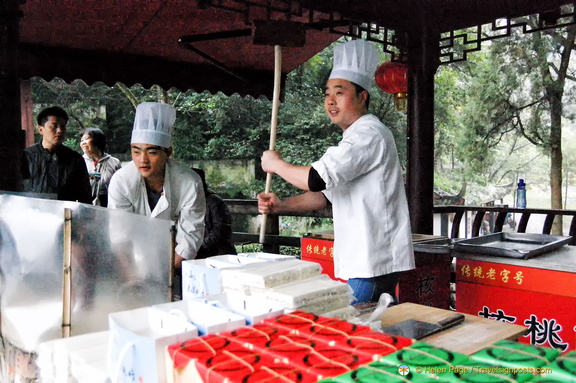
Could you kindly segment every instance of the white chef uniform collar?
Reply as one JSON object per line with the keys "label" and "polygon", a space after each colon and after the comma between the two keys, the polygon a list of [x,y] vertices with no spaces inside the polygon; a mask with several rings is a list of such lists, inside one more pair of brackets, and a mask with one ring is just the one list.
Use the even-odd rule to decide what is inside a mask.
{"label": "white chef uniform collar", "polygon": [[176,119],[176,111],[171,105],[163,103],[151,102],[143,102],[137,106],[131,139],[131,143],[136,143],[152,145],[157,145],[169,149],[172,145],[172,128]]}
{"label": "white chef uniform collar", "polygon": [[379,52],[375,45],[365,40],[358,39],[337,45],[334,49],[334,66],[328,79],[340,78],[352,82],[360,86],[369,92],[372,86],[374,79],[374,75],[380,61]]}

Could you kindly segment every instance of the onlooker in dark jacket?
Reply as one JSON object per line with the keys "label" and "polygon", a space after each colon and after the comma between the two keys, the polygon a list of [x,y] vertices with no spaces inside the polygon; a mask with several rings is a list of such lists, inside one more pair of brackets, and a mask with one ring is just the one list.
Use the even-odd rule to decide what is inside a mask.
{"label": "onlooker in dark jacket", "polygon": [[65,138],[68,115],[61,107],[50,107],[41,111],[37,118],[39,132],[42,137],[42,141],[24,149],[22,172],[25,192],[55,194],[58,200],[78,201],[85,203],[92,203],[91,192],[88,174],[82,155],[63,145]]}
{"label": "onlooker in dark jacket", "polygon": [[202,169],[194,168],[201,178],[203,183],[206,200],[205,229],[202,245],[195,259],[200,259],[218,255],[233,254],[237,254],[232,239],[232,223],[231,212],[221,197],[209,190],[205,178],[205,173]]}

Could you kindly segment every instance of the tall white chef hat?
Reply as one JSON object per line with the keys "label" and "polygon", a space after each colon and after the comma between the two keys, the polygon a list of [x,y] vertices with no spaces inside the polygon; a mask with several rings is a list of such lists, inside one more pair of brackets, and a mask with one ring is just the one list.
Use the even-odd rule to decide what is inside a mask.
{"label": "tall white chef hat", "polygon": [[365,40],[358,39],[337,45],[334,49],[334,65],[330,75],[329,79],[337,78],[347,80],[356,84],[362,87],[369,92],[372,86],[374,79],[374,75],[380,61],[379,52],[375,45]]}
{"label": "tall white chef hat", "polygon": [[131,139],[131,143],[136,143],[153,145],[157,145],[166,148],[172,147],[172,128],[176,119],[176,110],[169,104],[153,102],[143,102],[137,106]]}

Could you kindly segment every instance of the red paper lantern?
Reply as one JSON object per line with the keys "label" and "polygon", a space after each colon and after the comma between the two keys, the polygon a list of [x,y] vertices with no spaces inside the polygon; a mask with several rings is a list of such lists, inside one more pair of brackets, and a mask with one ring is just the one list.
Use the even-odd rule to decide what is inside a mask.
{"label": "red paper lantern", "polygon": [[393,94],[395,98],[395,103],[397,110],[406,112],[406,103],[408,92],[408,69],[406,64],[389,61],[381,65],[380,65],[375,74],[375,81],[378,87],[384,92]]}
{"label": "red paper lantern", "polygon": [[408,93],[408,69],[406,65],[401,63],[389,61],[381,65],[380,65],[375,74],[375,82],[381,90],[387,93],[397,94],[398,93]]}

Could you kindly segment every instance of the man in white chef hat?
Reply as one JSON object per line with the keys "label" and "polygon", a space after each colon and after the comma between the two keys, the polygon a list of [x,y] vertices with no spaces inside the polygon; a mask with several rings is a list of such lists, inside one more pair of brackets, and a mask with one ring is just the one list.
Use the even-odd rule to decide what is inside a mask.
{"label": "man in white chef hat", "polygon": [[400,273],[415,268],[408,207],[400,164],[393,136],[389,129],[375,116],[367,112],[374,75],[380,60],[378,50],[373,44],[363,40],[354,40],[335,46],[334,51],[334,66],[326,85],[324,107],[331,121],[342,129],[343,135],[338,146],[330,147],[320,159],[309,166],[300,166],[286,162],[278,151],[265,151],[261,160],[263,170],[269,173],[277,174],[306,193],[280,200],[274,193],[261,193],[258,197],[259,213],[267,214],[320,209],[332,204],[334,228],[334,255],[335,277],[347,280],[354,292],[355,304],[367,302],[377,302],[383,292],[394,296]]}
{"label": "man in white chef hat", "polygon": [[175,222],[176,232],[175,266],[180,266],[183,259],[194,259],[203,241],[205,206],[205,199],[202,182],[198,174],[191,169],[176,162],[170,158],[172,151],[172,128],[176,119],[176,110],[166,103],[144,102],[137,106],[131,141],[132,162],[115,173],[110,182],[109,189],[109,208],[118,209],[147,216],[166,219]]}

